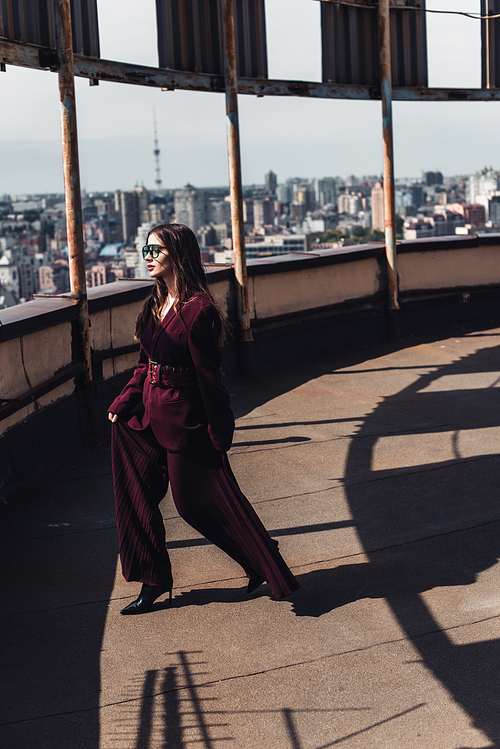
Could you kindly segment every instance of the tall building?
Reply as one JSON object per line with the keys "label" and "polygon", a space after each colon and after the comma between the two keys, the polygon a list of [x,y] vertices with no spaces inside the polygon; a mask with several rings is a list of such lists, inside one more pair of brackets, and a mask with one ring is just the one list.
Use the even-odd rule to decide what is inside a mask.
{"label": "tall building", "polygon": [[116,204],[115,200],[111,198],[106,198],[102,199],[95,199],[95,205],[98,216],[105,213],[108,220],[120,218],[120,213],[115,210]]}
{"label": "tall building", "polygon": [[251,199],[245,199],[243,202],[243,217],[245,228],[250,229],[254,227],[254,201]]}
{"label": "tall building", "polygon": [[222,200],[218,199],[210,199],[206,205],[206,219],[208,223],[219,224],[225,223],[230,224],[231,222],[231,212],[230,203],[227,199]]}
{"label": "tall building", "polygon": [[347,192],[340,195],[338,199],[338,212],[350,215],[357,215],[364,208],[363,206],[361,193],[349,193]]}
{"label": "tall building", "polygon": [[349,200],[350,194],[347,192],[339,195],[338,200],[338,213],[344,214],[349,212]]}
{"label": "tall building", "polygon": [[265,176],[265,180],[266,192],[270,195],[274,196],[276,192],[277,184],[277,175],[270,170]]}
{"label": "tall building", "polygon": [[438,171],[436,172],[424,172],[423,179],[426,186],[430,187],[434,185],[439,185],[443,184],[443,174]]}
{"label": "tall building", "polygon": [[277,201],[287,206],[293,199],[293,195],[289,185],[287,184],[282,184],[278,186],[277,185],[276,194]]}
{"label": "tall building", "polygon": [[175,191],[174,198],[175,222],[184,224],[190,228],[196,233],[206,223],[205,196],[204,191],[196,189],[192,185],[188,184],[183,188]]}
{"label": "tall building", "polygon": [[413,205],[418,207],[424,203],[425,199],[424,190],[422,185],[413,185],[409,188],[413,198]]}
{"label": "tall building", "polygon": [[414,205],[413,200],[413,194],[411,190],[407,189],[400,189],[395,191],[395,195],[396,213],[403,216],[406,215],[406,209]]}
{"label": "tall building", "polygon": [[45,256],[41,253],[29,253],[17,256],[17,264],[20,275],[20,294],[21,298],[27,299],[33,296],[38,290],[38,269],[45,261]]}
{"label": "tall building", "polygon": [[496,195],[490,199],[489,212],[489,217],[493,225],[497,227],[500,226],[500,195]]}
{"label": "tall building", "polygon": [[[484,169],[481,173],[477,173],[468,177],[466,188],[466,201],[471,204],[482,203],[487,209],[487,200],[497,193],[500,185],[500,180],[498,172],[490,169]],[[483,196],[484,200],[479,199]]]}
{"label": "tall building", "polygon": [[254,201],[253,212],[254,220],[254,224],[256,227],[261,226],[270,226],[274,224],[274,218],[275,214],[274,207],[274,200],[268,197],[262,200]]}
{"label": "tall building", "polygon": [[307,212],[305,202],[293,201],[290,205],[290,214],[291,218],[297,221],[303,221]]}
{"label": "tall building", "polygon": [[147,210],[142,212],[142,223],[154,223],[154,224],[167,222],[168,216],[167,206],[164,204],[153,203],[149,205]]}
{"label": "tall building", "polygon": [[[144,191],[147,195],[146,189],[140,187],[130,192],[115,191],[115,212],[119,212],[121,217],[122,227],[123,241],[128,244],[132,242],[136,235],[137,229],[141,222],[141,212],[139,207],[140,203],[144,204]],[[148,201],[146,198],[146,208]]]}
{"label": "tall building", "polygon": [[372,229],[381,231],[385,231],[384,193],[382,184],[379,180],[372,189],[371,194],[372,224]]}
{"label": "tall building", "polygon": [[336,191],[335,180],[332,178],[324,178],[322,179],[314,179],[313,184],[316,202],[322,207],[326,205],[333,204],[336,202]]}
{"label": "tall building", "polygon": [[[141,185],[142,186],[135,186],[134,190],[137,196],[138,204],[139,218],[142,217],[142,212],[148,209],[149,201],[149,192],[145,187]],[[140,225],[140,221],[138,225]]]}
{"label": "tall building", "polygon": [[475,204],[476,198],[480,191],[479,186],[479,174],[475,174],[470,176],[467,180],[465,194],[465,198],[468,203]]}
{"label": "tall building", "polygon": [[137,229],[136,241],[137,255],[137,262],[134,267],[134,278],[150,278],[149,272],[147,268],[147,264],[142,255],[142,247],[146,245],[147,237],[152,227],[154,226],[154,222],[148,222],[140,225]]}

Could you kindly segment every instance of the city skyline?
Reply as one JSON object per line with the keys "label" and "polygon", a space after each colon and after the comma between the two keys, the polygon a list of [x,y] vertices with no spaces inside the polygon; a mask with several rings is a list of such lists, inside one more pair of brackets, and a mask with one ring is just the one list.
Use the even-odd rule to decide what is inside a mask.
{"label": "city skyline", "polygon": [[[156,107],[163,187],[172,189],[188,182],[202,187],[227,183],[227,163],[224,95],[182,91],[162,92],[157,89],[104,82],[90,88],[87,80],[76,79],[76,88],[82,187],[88,191],[110,191],[120,184],[154,184],[153,111]],[[239,96],[243,182],[254,184],[269,167],[284,178],[298,173],[309,179],[319,174],[382,173],[381,104],[377,101],[320,100],[280,97]],[[12,114],[4,120],[0,152],[0,193],[62,192],[62,176],[57,75],[9,66],[0,77],[4,110]],[[494,145],[500,117],[500,102],[394,102],[395,174],[399,177],[419,172],[421,163],[450,175],[475,172],[478,164],[495,161]],[[270,78],[320,80],[319,3],[314,0],[266,0],[266,11]],[[459,16],[427,14],[430,86],[480,86],[480,47],[479,22]],[[117,16],[115,0],[98,0],[101,57],[157,66],[154,2],[145,3],[138,15],[132,0],[123,0]],[[434,0],[434,8],[477,11],[475,0]]]}
{"label": "city skyline", "polygon": [[[270,170],[264,176],[264,183],[247,186],[243,194],[243,225],[246,255],[249,259],[384,241],[384,193],[380,177],[375,175],[305,179],[295,177],[279,183],[276,173]],[[204,262],[233,263],[232,221],[228,188],[200,189],[190,184],[176,190],[159,190],[158,182],[151,193],[145,186],[135,186],[132,190],[88,193],[82,198],[82,212],[86,281],[89,288],[120,279],[147,278],[149,273],[140,252],[151,228],[159,222],[174,222],[187,225],[196,233]],[[37,294],[66,293],[70,287],[65,203],[63,194],[47,194],[13,199],[4,194],[0,202],[0,306],[12,306]],[[426,171],[420,180],[396,182],[396,238],[413,239],[497,232],[500,227],[500,172],[485,168],[469,176],[446,177],[439,171]]]}
{"label": "city skyline", "polygon": [[[346,189],[355,189],[349,182],[353,178],[361,185],[370,181],[383,180],[383,172],[370,174],[356,174],[351,172],[346,174],[316,175],[309,177],[297,174],[293,174],[282,179],[280,175],[276,175],[278,185],[282,185],[294,180],[309,181],[328,179],[340,180],[344,182]],[[420,175],[409,175],[395,178],[396,186],[423,182],[426,172],[441,172],[445,181],[453,181],[467,179],[474,175],[478,175],[486,171],[500,171],[495,169],[495,165],[484,164],[467,173],[453,174],[442,173],[439,168],[420,168]],[[153,177],[150,184],[138,184],[116,185],[107,189],[86,190],[82,187],[82,195],[89,196],[107,195],[112,196],[116,192],[133,190],[137,187],[145,188],[153,196],[157,191]],[[6,191],[0,192],[0,201],[5,198],[15,202],[19,200],[48,196],[60,196],[64,203],[64,189],[57,191],[42,190],[35,192],[12,192]],[[189,187],[205,191],[226,191],[229,197],[229,183],[222,184],[209,184],[203,185],[188,182],[170,187],[162,186],[157,194],[170,193]],[[243,183],[243,190],[266,188],[266,174],[262,174],[259,181]],[[273,170],[268,169],[266,173]]]}

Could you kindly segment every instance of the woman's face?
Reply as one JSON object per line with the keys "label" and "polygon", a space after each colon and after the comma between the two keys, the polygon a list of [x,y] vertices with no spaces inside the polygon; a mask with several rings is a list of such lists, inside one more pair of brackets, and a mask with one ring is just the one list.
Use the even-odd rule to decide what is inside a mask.
{"label": "woman's face", "polygon": [[174,275],[172,263],[168,251],[164,247],[160,239],[153,233],[149,235],[147,242],[150,245],[156,245],[160,251],[158,258],[152,258],[150,254],[145,257],[150,277],[154,279],[161,277],[167,284],[167,286],[171,286],[174,279]]}

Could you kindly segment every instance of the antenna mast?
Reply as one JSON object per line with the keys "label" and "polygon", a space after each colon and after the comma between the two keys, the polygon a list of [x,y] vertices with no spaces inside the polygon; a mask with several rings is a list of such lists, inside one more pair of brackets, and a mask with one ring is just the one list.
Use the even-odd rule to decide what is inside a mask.
{"label": "antenna mast", "polygon": [[160,191],[162,187],[161,173],[160,168],[160,152],[158,140],[157,130],[156,111],[154,107],[153,111],[154,121],[154,148],[155,168],[155,172],[156,176],[155,183],[157,191]]}

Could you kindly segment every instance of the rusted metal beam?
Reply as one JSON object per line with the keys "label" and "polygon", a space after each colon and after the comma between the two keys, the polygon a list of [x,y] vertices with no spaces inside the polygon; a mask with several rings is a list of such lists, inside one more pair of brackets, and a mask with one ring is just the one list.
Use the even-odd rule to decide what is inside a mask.
{"label": "rusted metal beam", "polygon": [[90,424],[93,431],[98,431],[98,423],[93,386],[88,307],[86,284],[79,165],[73,59],[70,0],[55,0],[55,13],[58,65],[58,73],[65,196],[66,218],[71,297],[77,303],[79,310],[79,326],[81,353],[85,362],[84,385],[89,412]]}
{"label": "rusted metal beam", "polygon": [[390,31],[389,0],[379,0],[379,39],[380,73],[382,100],[383,134],[384,205],[385,227],[385,241],[387,265],[388,291],[388,306],[391,337],[400,337],[399,320],[399,299],[396,244],[395,184],[394,177],[393,129],[392,116],[392,89]]}
{"label": "rusted metal beam", "polygon": [[238,300],[238,311],[240,327],[240,363],[244,373],[251,376],[255,375],[255,365],[253,357],[253,340],[251,331],[247,272],[244,237],[243,199],[238,110],[236,68],[236,56],[233,0],[222,0],[222,19],[224,50],[224,72],[226,103],[226,116],[229,174],[232,235],[234,266]]}
{"label": "rusted metal beam", "polygon": [[440,101],[444,102],[455,101],[480,101],[484,102],[495,101],[500,101],[500,89],[489,89],[485,88],[477,89],[458,89],[408,88],[393,88],[393,95],[392,97],[394,101]]}
{"label": "rusted metal beam", "polygon": [[[74,76],[90,79],[160,88],[167,90],[186,90],[224,93],[225,89],[223,76],[161,69],[89,57],[74,54]],[[381,100],[381,87],[375,86],[323,83],[306,81],[256,79],[237,77],[237,89],[239,94],[262,96],[290,96],[303,98]],[[420,87],[410,88],[393,87],[392,92],[392,101],[500,101],[500,89],[476,88],[445,89]],[[41,49],[32,45],[24,45],[0,39],[0,63],[45,70],[57,70],[57,58],[53,50]]]}

